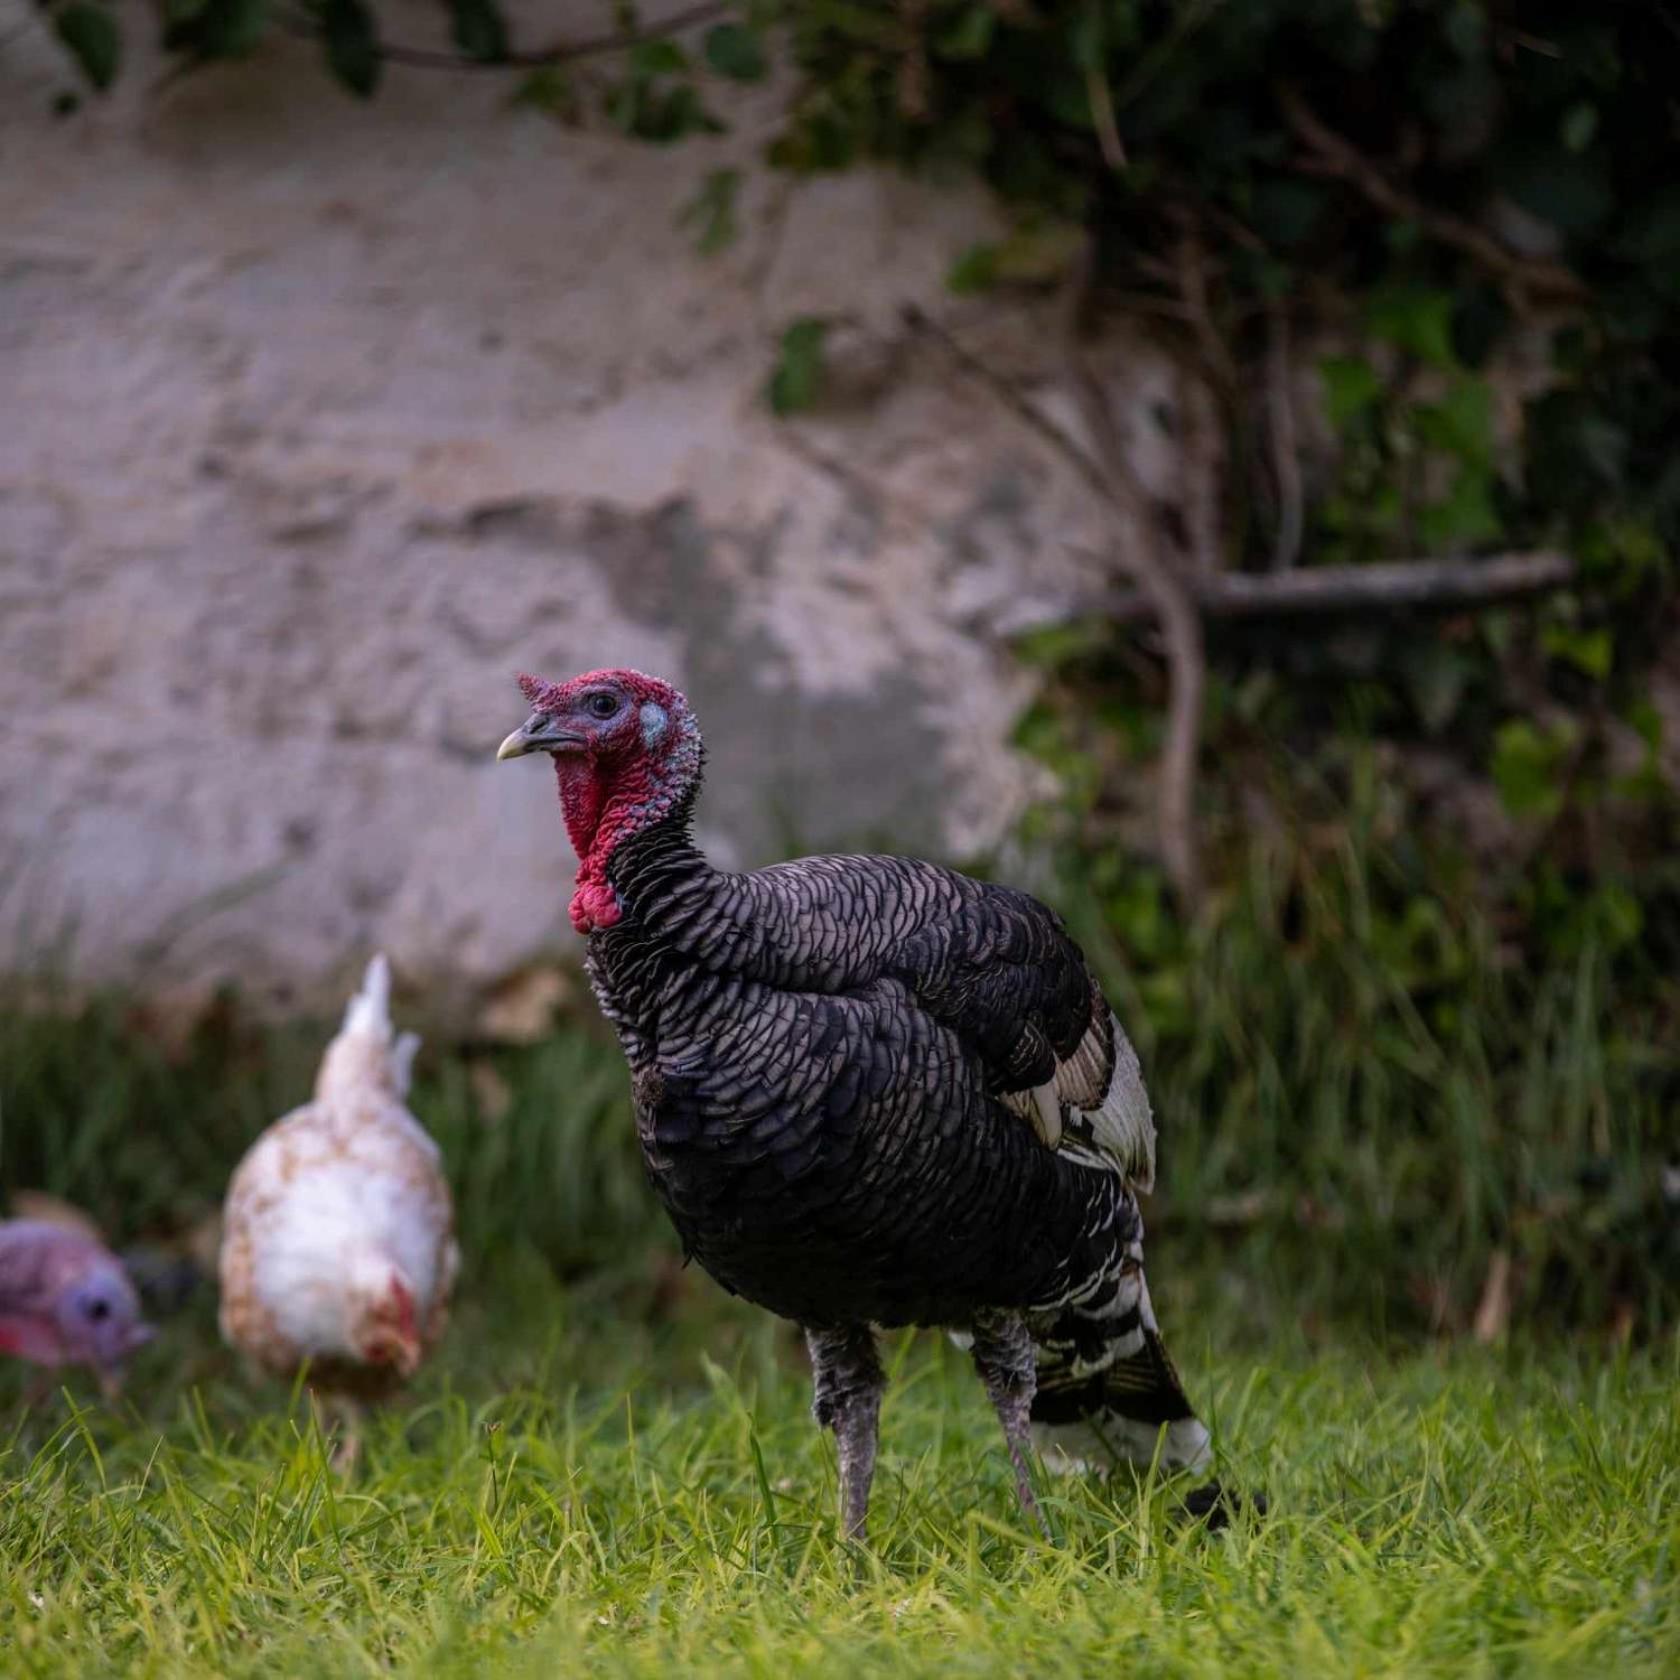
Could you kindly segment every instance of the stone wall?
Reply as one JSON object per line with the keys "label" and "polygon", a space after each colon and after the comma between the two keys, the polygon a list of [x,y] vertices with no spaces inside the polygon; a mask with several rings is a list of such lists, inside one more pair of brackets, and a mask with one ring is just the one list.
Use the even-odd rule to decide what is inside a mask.
{"label": "stone wall", "polygon": [[[545,766],[492,764],[493,746],[523,713],[510,676],[626,662],[668,674],[691,691],[711,747],[702,834],[720,859],[750,863],[789,849],[885,843],[964,855],[1003,837],[1034,776],[1007,744],[1025,689],[1001,636],[1100,585],[1104,568],[1079,494],[1010,419],[894,340],[904,301],[949,310],[941,277],[990,216],[977,196],[865,175],[793,185],[750,168],[767,110],[730,106],[732,135],[666,150],[569,130],[508,102],[505,78],[394,71],[366,106],[334,89],[302,45],[160,86],[160,67],[132,57],[114,94],[58,119],[49,104],[66,74],[27,0],[0,0],[0,954],[14,970],[55,946],[79,977],[162,990],[234,981],[261,998],[315,1002],[376,944],[409,980],[457,997],[566,942],[570,862]],[[841,314],[842,393],[827,412],[789,425],[771,419],[760,395],[778,329],[804,313]],[[709,168],[746,163],[741,238],[720,257],[698,256],[678,217]],[[1040,338],[1030,320],[969,305],[963,333],[1029,374]],[[1160,399],[1161,368],[1137,353],[1129,374],[1140,404]]]}

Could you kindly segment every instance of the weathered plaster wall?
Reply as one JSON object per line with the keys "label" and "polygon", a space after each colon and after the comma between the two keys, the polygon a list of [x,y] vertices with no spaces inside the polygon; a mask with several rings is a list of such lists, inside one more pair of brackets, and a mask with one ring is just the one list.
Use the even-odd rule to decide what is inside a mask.
{"label": "weathered plaster wall", "polygon": [[[690,688],[712,747],[703,832],[722,859],[758,861],[784,848],[891,843],[960,853],[998,840],[1031,783],[1006,738],[1024,693],[997,633],[1077,596],[1102,569],[1079,497],[1006,417],[889,342],[905,300],[946,308],[940,281],[953,255],[988,226],[977,198],[864,175],[797,186],[753,175],[736,246],[705,260],[676,223],[705,170],[752,153],[764,112],[736,106],[733,136],[666,151],[568,131],[508,103],[499,78],[394,72],[366,107],[340,95],[301,48],[158,88],[157,66],[131,62],[114,96],[61,121],[48,100],[64,73],[25,0],[0,0],[0,895],[0,955],[13,968],[65,933],[77,974],[165,988],[234,978],[261,995],[311,998],[377,943],[409,978],[478,987],[565,940],[570,864],[545,768],[491,764],[493,745],[522,712],[510,674],[628,662],[670,674]],[[852,395],[827,415],[781,427],[759,395],[776,331],[792,316],[829,310],[853,318]],[[963,329],[1029,368],[1032,328],[981,313]],[[1155,375],[1145,357],[1132,372],[1142,402]]]}

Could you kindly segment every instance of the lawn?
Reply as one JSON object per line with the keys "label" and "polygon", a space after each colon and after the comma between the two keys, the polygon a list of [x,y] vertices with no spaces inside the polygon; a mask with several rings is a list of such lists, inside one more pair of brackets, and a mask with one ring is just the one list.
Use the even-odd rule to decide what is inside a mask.
{"label": "lawn", "polygon": [[1275,1334],[1213,1308],[1178,1338],[1183,1366],[1214,1420],[1229,1480],[1268,1493],[1271,1512],[1211,1535],[1177,1516],[1173,1488],[1134,1479],[1050,1484],[1051,1547],[1018,1522],[992,1417],[960,1354],[933,1336],[896,1337],[871,1547],[836,1543],[832,1451],[808,1420],[806,1379],[790,1335],[686,1273],[673,1281],[652,1262],[565,1292],[533,1255],[472,1278],[452,1338],[403,1407],[375,1420],[356,1476],[341,1484],[298,1396],[250,1388],[215,1346],[204,1299],[148,1351],[119,1410],[104,1409],[86,1386],[25,1418],[9,1371],[0,1514],[8,1674],[677,1673],[1214,1674],[1680,1674],[1680,1365],[1673,1344],[1616,1354],[1593,1342],[1382,1349]]}

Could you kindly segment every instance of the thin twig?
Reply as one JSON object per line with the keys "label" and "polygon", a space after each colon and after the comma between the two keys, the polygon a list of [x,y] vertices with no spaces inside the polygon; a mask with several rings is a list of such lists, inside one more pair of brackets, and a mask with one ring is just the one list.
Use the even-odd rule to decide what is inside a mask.
{"label": "thin twig", "polygon": [[958,369],[981,385],[1022,423],[1068,462],[1093,493],[1107,501],[1108,493],[1100,467],[1073,436],[1065,431],[1001,375],[960,344],[951,334],[916,305],[905,305],[901,316],[910,331],[933,342]]}
{"label": "thin twig", "polygon": [[1573,271],[1558,263],[1520,256],[1474,223],[1429,206],[1389,180],[1381,168],[1316,116],[1296,89],[1282,84],[1275,93],[1285,121],[1310,154],[1296,164],[1303,172],[1346,181],[1385,214],[1413,222],[1429,236],[1468,255],[1518,293],[1562,301],[1581,301],[1588,289]]}
{"label": "thin twig", "polygon": [[[1446,611],[1483,607],[1567,587],[1577,576],[1575,560],[1563,553],[1540,551],[1461,559],[1430,558],[1389,562],[1297,568],[1286,572],[1252,573],[1221,572],[1188,579],[1188,592],[1200,614],[1209,620],[1250,620],[1340,615],[1361,616],[1404,610]],[[1139,588],[1091,603],[1089,609],[1121,623],[1147,622],[1158,616],[1154,600]]]}
{"label": "thin twig", "polygon": [[1161,748],[1157,821],[1162,862],[1184,907],[1193,909],[1200,899],[1201,880],[1194,806],[1206,671],[1205,642],[1201,618],[1180,575],[1167,556],[1160,525],[1129,460],[1102,388],[1085,357],[1082,340],[1069,333],[1067,352],[1075,393],[1104,465],[1109,488],[1104,497],[1112,515],[1117,557],[1138,582],[1141,594],[1148,599],[1165,643],[1169,690],[1165,731]]}
{"label": "thin twig", "polygon": [[[731,0],[702,0],[647,28],[600,35],[524,51],[511,50],[495,59],[470,57],[460,53],[380,41],[374,51],[380,60],[409,67],[453,71],[486,71],[543,68],[588,57],[625,51],[645,43],[659,40],[733,11]],[[286,25],[294,34],[318,38],[322,32],[315,24],[301,19],[289,19]]]}
{"label": "thin twig", "polygon": [[1104,162],[1116,173],[1126,170],[1128,159],[1118,127],[1116,112],[1106,74],[1100,67],[1087,70],[1087,95]]}
{"label": "thin twig", "polygon": [[1167,728],[1162,750],[1157,820],[1162,861],[1183,904],[1193,908],[1200,896],[1200,874],[1194,815],[1194,798],[1205,676],[1205,656],[1201,621],[1183,582],[1164,554],[1161,529],[1148,493],[1135,474],[1098,379],[1084,358],[1084,311],[1089,301],[1090,253],[1088,247],[1070,282],[1063,332],[1068,374],[1094,454],[918,308],[904,310],[906,325],[938,346],[958,369],[977,382],[1070,465],[1108,515],[1114,535],[1113,559],[1132,575],[1163,633],[1169,680]]}
{"label": "thin twig", "polygon": [[[1199,225],[1187,218],[1174,252],[1178,292],[1189,308],[1202,371],[1201,377],[1187,358],[1178,358],[1181,490],[1180,509],[1190,570],[1207,574],[1223,568],[1221,529],[1223,468],[1221,442],[1239,426],[1239,380],[1235,364],[1215,320],[1208,282],[1205,248]],[[1221,430],[1215,397],[1227,412],[1228,430]]]}

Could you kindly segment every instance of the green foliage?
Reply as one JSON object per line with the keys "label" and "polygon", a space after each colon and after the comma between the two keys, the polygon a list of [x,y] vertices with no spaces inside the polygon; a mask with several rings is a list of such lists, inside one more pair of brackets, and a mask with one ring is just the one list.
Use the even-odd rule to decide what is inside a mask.
{"label": "green foliage", "polygon": [[505,59],[509,49],[507,29],[502,13],[494,0],[449,0],[452,41],[467,58],[482,62],[493,63]]}
{"label": "green foliage", "polygon": [[1542,731],[1526,719],[1513,719],[1502,725],[1496,733],[1491,775],[1507,810],[1516,816],[1554,816],[1561,806],[1563,795],[1559,773],[1572,745],[1572,734],[1566,730]]}
{"label": "green foliage", "polygon": [[[1496,1249],[1511,1258],[1518,1317],[1670,1325],[1680,1316],[1680,1240],[1665,1176],[1680,1093],[1680,885],[1673,793],[1647,773],[1612,773],[1585,726],[1563,713],[1542,725],[1510,714],[1480,652],[1406,633],[1346,649],[1354,669],[1280,682],[1278,650],[1213,687],[1202,812],[1216,886],[1198,918],[1185,919],[1137,842],[1149,829],[1145,769],[1157,751],[1158,711],[1100,622],[1036,632],[1017,647],[1046,683],[1016,738],[1057,773],[1058,793],[1033,814],[1027,839],[1061,860],[1059,899],[1139,1043],[1160,1118],[1164,1166],[1152,1228],[1192,1232],[1194,1244],[1258,1243],[1304,1295],[1360,1322],[1467,1326]],[[1429,704],[1486,732],[1491,813],[1471,776],[1460,784],[1486,833],[1467,832],[1460,814],[1416,793],[1397,743],[1354,739],[1381,722],[1390,735],[1422,730]],[[1658,718],[1636,708],[1648,768],[1661,736]]]}
{"label": "green foliage", "polygon": [[737,236],[736,206],[741,182],[740,170],[721,167],[706,174],[695,196],[680,213],[679,222],[693,234],[697,250],[703,255],[714,255],[731,245]]}
{"label": "green foliage", "polygon": [[361,97],[370,97],[377,87],[382,65],[378,45],[377,28],[373,14],[363,0],[320,0],[319,19],[323,52],[330,71],[347,89]]}
{"label": "green foliage", "polygon": [[98,91],[104,91],[115,78],[121,60],[121,30],[107,5],[78,1],[55,13],[53,21],[56,32],[91,85]]}
{"label": "green foliage", "polygon": [[604,101],[605,115],[624,133],[645,141],[667,144],[694,133],[722,133],[723,125],[705,109],[700,90],[691,75],[690,56],[672,40],[650,39],[630,48],[625,57],[625,75],[607,90]]}
{"label": "green foliage", "polygon": [[820,318],[803,317],[790,324],[782,334],[778,358],[769,380],[768,399],[772,410],[780,417],[812,408],[820,394],[825,368],[824,353],[828,324]]}
{"label": "green foliage", "polygon": [[273,19],[268,0],[168,0],[163,13],[163,46],[189,64],[243,57],[251,53],[266,33]]}
{"label": "green foliage", "polygon": [[762,36],[757,30],[738,24],[716,25],[705,34],[703,49],[705,61],[712,70],[729,79],[742,82],[757,82],[767,74],[768,61]]}

